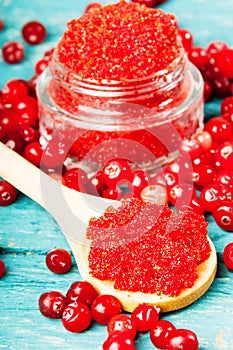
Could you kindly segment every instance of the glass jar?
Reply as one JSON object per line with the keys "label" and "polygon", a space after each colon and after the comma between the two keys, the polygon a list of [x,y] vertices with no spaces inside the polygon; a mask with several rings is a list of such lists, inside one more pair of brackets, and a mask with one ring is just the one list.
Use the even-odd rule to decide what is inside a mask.
{"label": "glass jar", "polygon": [[183,139],[191,137],[203,129],[203,81],[201,75],[194,65],[189,62],[182,48],[180,54],[167,69],[157,72],[152,76],[134,80],[106,81],[97,82],[92,80],[84,80],[59,63],[55,52],[49,66],[38,79],[37,91],[39,104],[40,124],[40,130],[42,137],[42,142],[46,143],[52,139],[54,135],[67,144],[67,151],[65,163],[80,166],[85,166],[90,171],[95,171],[103,165],[107,160],[115,158],[126,158],[134,168],[140,168],[152,173],[178,155],[179,142]]}

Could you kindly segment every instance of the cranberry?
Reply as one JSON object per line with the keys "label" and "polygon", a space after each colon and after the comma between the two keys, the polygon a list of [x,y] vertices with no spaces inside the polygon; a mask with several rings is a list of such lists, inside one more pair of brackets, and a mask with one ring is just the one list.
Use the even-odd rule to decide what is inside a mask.
{"label": "cranberry", "polygon": [[40,134],[38,130],[33,127],[32,127],[29,125],[23,125],[20,130],[20,134],[27,143],[38,142],[40,138]]}
{"label": "cranberry", "polygon": [[2,19],[0,17],[0,33],[4,28],[4,23]]}
{"label": "cranberry", "polygon": [[197,46],[193,46],[190,50],[188,54],[189,59],[197,68],[201,68],[206,65],[209,61],[209,54],[205,48]]}
{"label": "cranberry", "polygon": [[156,307],[145,304],[141,304],[134,309],[132,313],[132,319],[135,323],[138,331],[141,332],[146,332],[150,330],[158,320],[160,309],[156,308]]}
{"label": "cranberry", "polygon": [[213,92],[213,90],[212,86],[209,82],[205,81],[204,82],[204,102],[206,102],[210,100],[212,96]]}
{"label": "cranberry", "polygon": [[39,299],[39,309],[41,313],[45,316],[49,318],[60,318],[62,317],[62,313],[67,304],[67,300],[63,294],[57,291],[53,291],[49,292],[42,293]]}
{"label": "cranberry", "polygon": [[79,333],[87,329],[90,325],[92,320],[91,315],[90,309],[84,304],[80,302],[76,301],[66,306],[62,314],[62,321],[63,325],[68,331],[76,333]]}
{"label": "cranberry", "polygon": [[85,186],[87,193],[94,195],[101,196],[102,196],[104,191],[108,188],[104,181],[103,180],[101,171],[99,171],[99,172],[91,177],[88,181]]}
{"label": "cranberry", "polygon": [[47,67],[49,63],[49,60],[45,58],[44,58],[40,60],[36,63],[35,67],[35,71],[37,75],[40,75]]}
{"label": "cranberry", "polygon": [[175,330],[175,327],[170,321],[166,320],[158,320],[160,321],[156,322],[150,330],[150,338],[154,346],[160,349],[167,349],[167,345],[169,337],[172,331]]}
{"label": "cranberry", "polygon": [[67,170],[64,176],[64,177],[66,184],[67,187],[74,189],[78,191],[84,192],[85,186],[88,180],[87,177],[87,173],[81,169],[79,168],[72,168],[68,170]]}
{"label": "cranberry", "polygon": [[2,278],[5,274],[6,269],[4,261],[0,259],[0,278]]}
{"label": "cranberry", "polygon": [[117,186],[115,187],[110,187],[103,192],[102,197],[105,198],[116,200],[120,200],[122,198],[123,194],[122,190]]}
{"label": "cranberry", "polygon": [[132,174],[131,169],[128,163],[124,159],[118,158],[119,159],[114,159],[107,162],[102,169],[102,177],[104,182],[109,186],[115,186],[125,182],[131,181],[132,177]]}
{"label": "cranberry", "polygon": [[144,188],[140,194],[140,196],[144,202],[150,202],[164,205],[168,203],[168,197],[167,190],[165,186],[161,184],[154,184]]}
{"label": "cranberry", "polygon": [[233,96],[228,96],[230,97],[226,97],[221,103],[221,114],[223,115],[228,113],[231,114],[233,113]]}
{"label": "cranberry", "polygon": [[66,296],[68,303],[71,303],[77,301],[81,302],[89,307],[91,307],[93,301],[98,295],[98,293],[96,289],[87,281],[78,281],[72,283],[67,292]]}
{"label": "cranberry", "polygon": [[176,350],[180,349],[185,350],[198,350],[198,340],[196,334],[190,330],[184,329],[176,329],[172,331],[168,340],[166,349],[169,350]]}
{"label": "cranberry", "polygon": [[37,21],[33,21],[26,23],[22,28],[22,35],[25,41],[30,44],[33,45],[35,45],[41,43],[45,38],[47,34],[47,32],[45,26],[41,23]]}
{"label": "cranberry", "polygon": [[164,175],[166,183],[166,184],[168,191],[175,185],[178,184],[179,180],[178,179],[178,173],[176,173],[169,169],[169,167],[165,167],[164,171]]}
{"label": "cranberry", "polygon": [[223,259],[226,266],[229,270],[233,270],[233,242],[229,243],[225,246],[223,253]]}
{"label": "cranberry", "polygon": [[23,154],[26,146],[26,142],[25,141],[19,133],[17,136],[15,135],[8,138],[5,144],[11,149],[20,154],[21,155]]}
{"label": "cranberry", "polygon": [[194,185],[197,190],[202,190],[204,187],[213,182],[214,177],[216,172],[215,171],[214,167],[208,164],[204,164],[206,165],[198,165],[193,167],[193,181]]}
{"label": "cranberry", "polygon": [[32,126],[36,127],[38,123],[38,106],[37,99],[31,96],[27,96],[25,97],[20,99],[16,105],[15,106],[16,115],[17,121],[19,125],[26,125],[30,124]]}
{"label": "cranberry", "polygon": [[131,339],[133,339],[136,337],[137,331],[136,325],[132,318],[124,314],[120,314],[112,317],[108,323],[107,328],[108,334],[123,332],[128,334]]}
{"label": "cranberry", "polygon": [[168,194],[168,198],[170,202],[172,205],[177,207],[178,208],[182,207],[184,205],[189,205],[189,204],[193,198],[196,198],[196,192],[194,187],[193,184],[191,184],[184,182],[180,182],[180,183],[175,185],[169,190]]}
{"label": "cranberry", "polygon": [[223,202],[217,206],[213,212],[213,216],[217,225],[223,229],[223,230],[232,232],[233,230],[233,203],[231,202]]}
{"label": "cranberry", "polygon": [[11,185],[11,184],[4,180],[1,180],[0,183],[0,206],[7,206],[13,203],[16,199],[18,192],[15,188],[15,187]]}
{"label": "cranberry", "polygon": [[132,186],[132,191],[134,194],[135,195],[140,195],[143,189],[149,185],[149,176],[145,171],[141,170],[137,170],[133,172],[133,176],[132,181],[130,187]]}
{"label": "cranberry", "polygon": [[212,88],[213,95],[217,97],[223,98],[229,95],[230,93],[230,84],[229,79],[219,72],[218,68],[215,65],[214,60],[210,60],[206,65],[200,68],[202,74],[205,81],[209,82]]}
{"label": "cranberry", "polygon": [[222,189],[220,185],[218,184],[210,184],[206,186],[201,190],[200,197],[199,196],[200,201],[203,206],[205,211],[212,212],[221,202]]}
{"label": "cranberry", "polygon": [[213,58],[217,53],[218,53],[228,48],[227,44],[221,41],[214,41],[210,43],[207,49],[207,50]]}
{"label": "cranberry", "polygon": [[85,13],[90,12],[92,12],[94,10],[95,12],[95,9],[98,9],[102,7],[102,5],[98,3],[93,3],[95,2],[88,4],[85,9]]}
{"label": "cranberry", "polygon": [[47,168],[56,168],[62,165],[66,158],[69,148],[70,147],[66,144],[65,140],[60,139],[60,137],[54,137],[47,145],[45,150],[43,154],[42,161],[44,167]]}
{"label": "cranberry", "polygon": [[9,63],[10,64],[14,64],[19,63],[23,60],[24,56],[24,48],[22,44],[18,42],[8,42],[4,44],[2,48],[2,56],[5,62]]}
{"label": "cranberry", "polygon": [[191,159],[193,159],[199,156],[202,152],[202,148],[200,144],[197,139],[194,138],[190,140],[186,139],[182,140],[182,141],[179,146],[179,150],[181,154],[186,154],[188,153]]}
{"label": "cranberry", "polygon": [[46,264],[49,269],[53,272],[58,274],[62,274],[66,273],[71,269],[72,263],[72,258],[70,253],[66,250],[62,248],[53,248],[46,256]]}
{"label": "cranberry", "polygon": [[200,198],[192,198],[189,204],[184,205],[184,207],[181,206],[180,211],[184,211],[190,208],[192,210],[196,213],[200,215],[203,215],[204,213],[204,208],[199,199]]}
{"label": "cranberry", "polygon": [[178,28],[178,35],[181,41],[186,52],[189,52],[191,49],[193,45],[193,36],[191,32],[189,30],[180,28],[179,30]]}
{"label": "cranberry", "polygon": [[227,49],[221,51],[217,54],[215,56],[215,63],[220,72],[221,73],[227,77],[228,79],[232,79],[233,77],[233,49],[229,48],[225,48]]}
{"label": "cranberry", "polygon": [[121,313],[121,304],[118,299],[115,296],[104,294],[96,297],[93,302],[91,307],[91,311],[93,319],[98,323],[103,324],[107,324],[112,317],[116,315]]}
{"label": "cranberry", "polygon": [[233,170],[222,170],[216,174],[214,178],[214,182],[219,183],[225,185],[232,186],[233,188]]}
{"label": "cranberry", "polygon": [[132,338],[128,335],[127,331],[126,333],[119,332],[121,333],[114,333],[109,335],[109,336],[103,344],[102,348],[104,349],[102,350],[136,350]]}
{"label": "cranberry", "polygon": [[215,154],[215,158],[218,163],[219,161],[220,166],[228,170],[233,170],[233,141],[231,142],[223,142],[219,147],[216,153]]}
{"label": "cranberry", "polygon": [[210,134],[206,131],[203,131],[194,136],[194,139],[196,139],[200,145],[202,149],[203,150],[205,151],[210,149],[212,144],[212,138]]}
{"label": "cranberry", "polygon": [[14,110],[11,108],[4,110],[2,116],[0,120],[0,124],[2,127],[5,134],[7,138],[8,139],[16,137],[17,138],[20,132],[20,127],[17,122],[14,114]]}
{"label": "cranberry", "polygon": [[15,79],[10,81],[3,87],[2,92],[2,96],[5,103],[13,103],[23,97],[27,95],[28,91],[28,89],[26,85],[23,81]]}
{"label": "cranberry", "polygon": [[228,141],[232,136],[232,129],[230,123],[226,121],[223,117],[215,117],[209,120],[208,120],[204,127],[204,130],[208,132],[211,136],[213,141],[218,142],[216,143],[221,143],[225,141]]}
{"label": "cranberry", "polygon": [[43,153],[43,149],[40,143],[38,142],[33,142],[29,144],[28,144],[25,149],[24,152],[24,158],[26,159],[33,164],[38,167],[40,167],[42,157]]}

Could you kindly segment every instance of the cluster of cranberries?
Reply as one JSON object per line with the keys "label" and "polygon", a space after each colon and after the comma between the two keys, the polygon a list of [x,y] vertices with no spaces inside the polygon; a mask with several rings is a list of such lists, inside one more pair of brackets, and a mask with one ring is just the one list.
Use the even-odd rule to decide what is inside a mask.
{"label": "cluster of cranberries", "polygon": [[[160,308],[144,304],[137,306],[130,316],[122,312],[122,307],[120,301],[114,296],[106,294],[99,295],[96,289],[87,281],[76,281],[71,284],[65,296],[60,291],[52,291],[41,294],[39,298],[39,310],[45,317],[56,319],[61,319],[63,326],[69,331],[75,333],[80,333],[90,328],[92,321],[107,326],[108,337],[104,342],[102,346],[103,350],[109,350],[113,349],[120,350],[135,350],[134,340],[139,332],[150,332],[150,338],[154,346],[159,349],[174,350],[180,349],[187,350],[198,350],[198,339],[193,331],[186,329],[177,329],[169,320],[159,319]],[[70,269],[72,262],[70,253],[64,249],[60,248],[53,248],[46,256],[46,265],[53,273],[66,273]]]}

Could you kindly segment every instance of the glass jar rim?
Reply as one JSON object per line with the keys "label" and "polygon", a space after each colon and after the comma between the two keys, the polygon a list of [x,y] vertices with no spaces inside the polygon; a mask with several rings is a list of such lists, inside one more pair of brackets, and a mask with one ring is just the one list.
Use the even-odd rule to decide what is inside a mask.
{"label": "glass jar rim", "polygon": [[160,89],[170,83],[174,80],[174,75],[177,77],[181,75],[184,69],[184,66],[187,60],[187,58],[183,47],[181,47],[178,55],[171,63],[166,69],[158,70],[154,74],[143,77],[132,79],[110,80],[104,79],[98,81],[94,79],[84,79],[79,75],[74,72],[63,64],[59,62],[57,54],[55,49],[50,65],[50,69],[54,79],[61,83],[63,85],[69,86],[73,91],[81,89],[87,91],[89,90],[93,92],[94,91],[106,92],[107,91],[111,94],[115,92],[130,91],[136,87],[138,90],[152,86]]}

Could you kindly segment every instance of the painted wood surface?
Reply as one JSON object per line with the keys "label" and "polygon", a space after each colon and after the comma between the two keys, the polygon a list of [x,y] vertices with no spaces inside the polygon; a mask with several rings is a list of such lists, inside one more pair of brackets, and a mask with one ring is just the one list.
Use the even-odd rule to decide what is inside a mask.
{"label": "painted wood surface", "polygon": [[[18,199],[12,206],[0,208],[0,257],[6,263],[7,273],[0,281],[0,349],[71,349],[88,350],[101,349],[101,345],[106,337],[106,327],[95,324],[86,332],[79,334],[73,334],[66,331],[59,320],[51,320],[42,316],[38,310],[38,299],[41,293],[52,290],[58,290],[65,293],[72,282],[81,279],[75,263],[70,273],[60,276],[52,273],[45,267],[45,256],[49,249],[55,246],[68,248],[66,241],[56,223],[42,208],[26,197],[21,194]],[[224,232],[215,225],[211,216],[208,216],[209,234],[215,245],[218,253],[218,269],[216,279],[207,293],[200,299],[192,305],[184,309],[161,316],[173,322],[177,327],[188,328],[196,332],[198,336],[201,350],[233,349],[233,274],[227,270],[222,261],[222,252],[225,245],[233,240],[233,234]],[[47,40],[41,45],[34,47],[26,45],[26,59],[22,64],[11,66],[4,63],[0,56],[0,89],[10,78],[30,78],[34,70],[34,65],[46,50],[54,46],[65,29],[65,23],[74,17],[78,17],[90,1],[86,0],[67,1],[63,0],[50,1],[44,0],[29,1],[25,0],[0,0],[0,17],[5,21],[5,30],[0,33],[0,48],[6,40],[21,40],[20,29],[23,24],[32,19],[40,20],[46,25],[49,34]],[[196,45],[207,46],[212,40],[223,40],[233,47],[233,0],[220,1],[202,0],[191,1],[179,0],[169,0],[161,6],[166,11],[172,12],[176,14],[180,26],[189,29],[193,32]],[[138,350],[154,348],[150,342],[148,333],[139,335],[135,343]],[[216,100],[205,106],[206,118],[219,114],[220,101]],[[102,0],[101,4],[111,2]]]}

